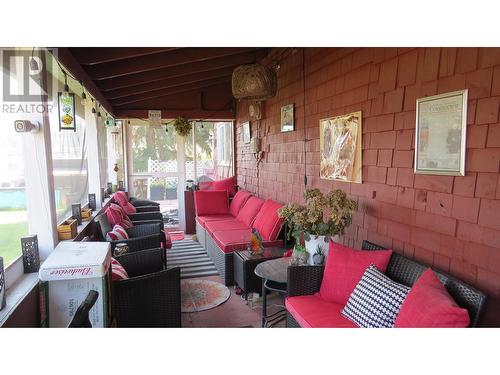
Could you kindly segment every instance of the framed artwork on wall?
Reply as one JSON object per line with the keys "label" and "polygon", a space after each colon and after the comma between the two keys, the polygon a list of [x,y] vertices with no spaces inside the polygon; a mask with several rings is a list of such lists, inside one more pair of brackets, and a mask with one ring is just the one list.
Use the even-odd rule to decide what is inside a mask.
{"label": "framed artwork on wall", "polygon": [[285,132],[294,131],[294,104],[290,104],[281,107],[281,132]]}
{"label": "framed artwork on wall", "polygon": [[467,112],[467,89],[453,92],[417,99],[416,108],[415,160],[414,167],[415,173],[424,174],[465,176],[465,163]]}
{"label": "framed artwork on wall", "polygon": [[250,123],[248,121],[242,124],[243,132],[243,139],[244,143],[250,143],[251,138]]}
{"label": "framed artwork on wall", "polygon": [[320,120],[320,178],[350,182],[362,183],[362,113],[360,111],[334,117]]}

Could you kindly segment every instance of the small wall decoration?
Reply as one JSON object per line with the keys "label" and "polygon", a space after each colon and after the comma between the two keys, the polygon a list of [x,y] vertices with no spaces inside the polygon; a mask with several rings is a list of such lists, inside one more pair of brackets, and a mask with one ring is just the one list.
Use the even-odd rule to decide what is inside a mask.
{"label": "small wall decoration", "polygon": [[416,112],[415,160],[414,167],[415,173],[424,174],[465,176],[465,160],[467,112],[467,90],[464,90],[417,99]]}
{"label": "small wall decoration", "polygon": [[334,117],[320,120],[320,153],[321,157],[320,166],[320,178],[327,179],[353,182],[358,183],[362,183],[362,145],[361,141],[362,133],[362,113],[360,111]]}
{"label": "small wall decoration", "polygon": [[161,126],[162,113],[161,110],[148,110],[148,115],[149,125],[152,126]]}
{"label": "small wall decoration", "polygon": [[112,194],[113,190],[113,184],[110,182],[108,182],[107,185],[107,191],[106,191],[108,195]]}
{"label": "small wall decoration", "polygon": [[96,195],[95,193],[91,193],[89,194],[88,195],[89,208],[91,211],[95,211],[97,207],[96,204]]}
{"label": "small wall decoration", "polygon": [[38,272],[40,267],[40,263],[38,243],[37,235],[30,235],[21,237],[21,243],[24,273],[29,273]]}
{"label": "small wall decoration", "polygon": [[81,207],[81,203],[75,203],[73,204],[72,205],[72,217],[77,221],[78,225],[82,224],[82,218]]}
{"label": "small wall decoration", "polygon": [[3,257],[0,256],[0,310],[1,310],[5,307],[6,303],[6,284],[5,277],[4,262]]}
{"label": "small wall decoration", "polygon": [[286,132],[295,130],[294,129],[294,104],[290,104],[282,107],[281,108],[281,132]]}
{"label": "small wall decoration", "polygon": [[120,191],[124,191],[124,181],[120,180],[119,182],[118,180],[118,190]]}
{"label": "small wall decoration", "polygon": [[76,132],[76,127],[75,104],[75,96],[73,93],[65,92],[58,92],[58,103],[59,125],[59,130],[72,130]]}
{"label": "small wall decoration", "polygon": [[246,121],[248,122],[246,122],[242,124],[243,134],[243,139],[244,143],[250,143],[251,137],[250,122]]}

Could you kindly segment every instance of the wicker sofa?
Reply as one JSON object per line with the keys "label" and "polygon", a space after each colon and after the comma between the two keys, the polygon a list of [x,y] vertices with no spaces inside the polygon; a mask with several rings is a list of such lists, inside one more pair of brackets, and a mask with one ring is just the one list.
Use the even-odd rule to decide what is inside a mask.
{"label": "wicker sofa", "polygon": [[[434,270],[440,280],[444,285],[459,307],[467,309],[469,314],[471,327],[477,327],[479,320],[481,311],[486,300],[486,295],[467,284],[442,272]],[[299,296],[313,295],[319,291],[323,277],[324,266],[296,266],[288,268],[287,298]],[[393,252],[385,274],[395,281],[410,287],[414,284],[419,277],[429,267],[424,265],[395,252]],[[314,314],[330,314],[332,324],[327,326],[332,328],[343,327],[351,327],[354,325],[340,315],[340,310],[331,304],[325,304],[323,311],[314,310]],[[301,326],[298,321],[303,319],[305,315],[310,314],[310,311],[295,311],[291,312],[291,308],[287,308],[287,327],[300,328]],[[384,248],[364,240],[362,246],[362,250],[383,250]]]}
{"label": "wicker sofa", "polygon": [[198,240],[202,244],[214,263],[226,286],[234,284],[233,263],[233,252],[246,249],[250,242],[252,229],[257,229],[263,239],[263,247],[283,246],[283,241],[279,238],[282,231],[283,220],[278,217],[277,212],[282,205],[270,199],[264,200],[254,196],[250,193],[239,189],[229,205],[227,191],[196,191],[194,195],[196,214],[196,232]]}

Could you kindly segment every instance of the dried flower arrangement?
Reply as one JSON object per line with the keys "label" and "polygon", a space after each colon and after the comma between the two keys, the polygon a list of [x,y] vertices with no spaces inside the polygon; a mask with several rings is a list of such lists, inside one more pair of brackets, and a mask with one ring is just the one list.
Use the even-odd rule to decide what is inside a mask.
{"label": "dried flower arrangement", "polygon": [[304,191],[305,205],[303,206],[294,203],[290,203],[280,209],[278,213],[279,217],[284,218],[289,227],[288,238],[293,237],[298,241],[303,234],[304,240],[309,241],[311,235],[324,236],[327,242],[331,236],[343,234],[345,230],[352,222],[352,215],[358,208],[357,202],[347,197],[346,193],[339,189],[331,191],[325,196],[319,189],[308,189]]}

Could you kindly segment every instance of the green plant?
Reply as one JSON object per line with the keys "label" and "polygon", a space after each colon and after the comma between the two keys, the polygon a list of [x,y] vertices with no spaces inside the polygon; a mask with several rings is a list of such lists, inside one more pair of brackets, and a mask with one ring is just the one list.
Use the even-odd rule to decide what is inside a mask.
{"label": "green plant", "polygon": [[325,236],[325,241],[328,241],[330,236],[343,234],[345,230],[352,222],[352,215],[358,208],[357,202],[347,197],[346,193],[339,189],[330,191],[326,196],[318,189],[308,189],[304,191],[305,206],[299,205],[295,203],[290,203],[280,209],[278,213],[279,217],[284,219],[288,223],[289,229],[287,234],[288,238],[293,237],[299,242],[302,235],[306,241],[311,239],[311,235]]}
{"label": "green plant", "polygon": [[190,134],[192,127],[192,125],[190,121],[184,117],[177,117],[179,118],[175,119],[173,125],[177,134],[184,137]]}
{"label": "green plant", "polygon": [[323,255],[323,250],[321,246],[319,245],[317,245],[317,248],[315,254],[322,255]]}
{"label": "green plant", "polygon": [[306,253],[307,251],[305,247],[306,246],[304,246],[297,242],[294,247],[294,248],[297,252],[301,252]]}

